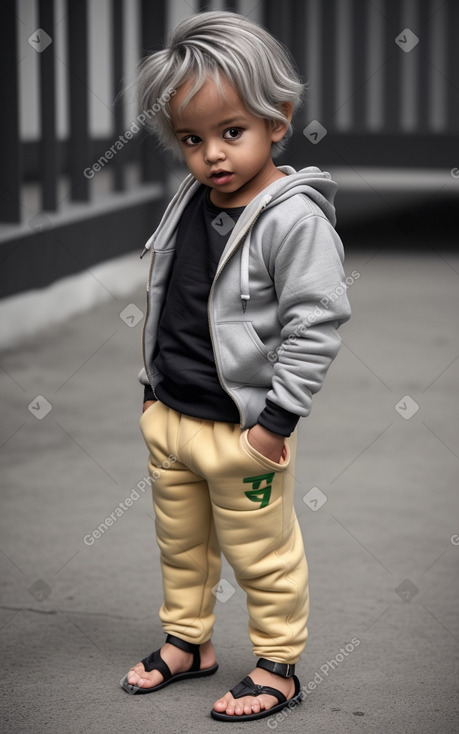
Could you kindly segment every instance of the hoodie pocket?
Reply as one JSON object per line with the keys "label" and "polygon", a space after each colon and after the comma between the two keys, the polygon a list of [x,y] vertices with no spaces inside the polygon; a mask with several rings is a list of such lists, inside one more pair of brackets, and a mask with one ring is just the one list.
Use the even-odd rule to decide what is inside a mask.
{"label": "hoodie pocket", "polygon": [[217,323],[218,345],[224,377],[228,381],[246,385],[269,387],[271,383],[273,372],[273,365],[268,356],[268,350],[257,334],[251,322],[247,321],[235,321]]}

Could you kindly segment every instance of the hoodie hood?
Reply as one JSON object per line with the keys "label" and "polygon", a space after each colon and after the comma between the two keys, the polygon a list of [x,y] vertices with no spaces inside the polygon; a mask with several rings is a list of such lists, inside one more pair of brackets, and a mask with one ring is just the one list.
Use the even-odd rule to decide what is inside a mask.
{"label": "hoodie hood", "polygon": [[337,189],[337,185],[331,178],[330,173],[321,171],[318,167],[311,166],[297,171],[288,165],[278,167],[286,176],[267,187],[263,193],[271,195],[271,200],[267,208],[278,204],[296,194],[303,194],[307,196],[318,205],[331,224],[335,227],[336,221],[334,199]]}

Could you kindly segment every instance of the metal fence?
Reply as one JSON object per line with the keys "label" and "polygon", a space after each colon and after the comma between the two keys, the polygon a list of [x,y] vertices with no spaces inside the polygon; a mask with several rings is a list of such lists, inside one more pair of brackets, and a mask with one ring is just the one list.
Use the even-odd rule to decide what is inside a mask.
{"label": "metal fence", "polygon": [[[459,4],[453,0],[322,0],[282,3],[266,0],[264,14],[266,22],[292,51],[301,72],[310,85],[305,107],[296,122],[300,132],[313,121],[318,121],[327,133],[316,150],[306,149],[302,156],[318,165],[386,166],[399,167],[451,167],[459,136],[459,56],[457,50],[457,33],[459,29]],[[305,148],[301,136],[296,136],[295,154],[301,158]],[[313,137],[305,136],[312,142],[318,142],[313,124],[311,131]]]}
{"label": "metal fence", "polygon": [[[83,173],[126,131],[122,93],[124,57],[124,28],[126,5],[122,0],[110,0],[111,26],[109,30],[109,48],[112,84],[112,130],[109,137],[102,139],[91,136],[89,122],[89,99],[91,83],[88,73],[89,33],[87,0],[67,0],[63,19],[56,23],[54,0],[37,0],[37,26],[27,41],[38,54],[39,77],[38,112],[41,132],[37,143],[30,143],[21,138],[19,120],[20,89],[18,69],[21,61],[18,48],[18,35],[23,32],[17,0],[3,0],[5,43],[0,46],[2,75],[0,81],[3,98],[7,100],[8,114],[0,116],[0,129],[5,164],[0,168],[0,222],[21,222],[21,187],[24,181],[34,180],[40,185],[42,210],[55,211],[57,207],[57,186],[59,174],[69,175],[71,201],[90,201],[90,178]],[[138,140],[126,150],[113,156],[110,166],[113,171],[113,191],[124,191],[126,186],[125,169],[126,163],[138,157],[141,162],[143,181],[162,181],[163,172],[159,157],[151,154],[155,147],[146,142],[140,158]],[[140,0],[140,32],[138,40],[138,58],[142,57],[142,50],[158,47],[164,39],[166,2]],[[57,105],[55,40],[58,33],[64,35],[67,55],[66,62],[65,99],[68,115],[68,136],[64,141],[58,138],[56,127]]]}
{"label": "metal fence", "polygon": [[[31,105],[20,86],[20,43],[27,32],[19,11],[24,0],[3,0],[3,39],[0,48],[0,89],[5,111],[0,117],[0,137],[3,162],[0,168],[0,223],[24,225],[23,186],[32,182],[40,191],[37,214],[59,210],[58,183],[62,176],[68,177],[68,201],[90,204],[93,182],[85,173],[126,133],[126,99],[120,94],[124,83],[127,14],[135,7],[138,18],[135,61],[162,45],[176,10],[182,1],[184,14],[218,8],[240,12],[262,22],[291,50],[300,72],[309,85],[304,106],[294,120],[295,133],[285,158],[299,165],[395,166],[450,168],[457,164],[459,121],[459,98],[457,36],[459,25],[459,3],[454,0],[220,0],[205,2],[174,0],[103,0],[109,19],[105,49],[110,77],[111,129],[100,136],[91,130],[89,107],[91,84],[88,60],[90,30],[89,13],[94,7],[86,0],[27,0],[35,9],[36,24],[26,42],[36,51],[39,74],[36,99],[39,133],[36,140],[24,139],[20,124],[20,106]],[[165,183],[167,165],[154,140],[141,131],[106,160],[113,193],[131,191],[126,175],[127,165],[138,164],[140,184]],[[124,203],[118,199],[117,216],[104,219],[110,249],[91,235],[101,230],[86,223],[84,266],[136,246],[151,226],[151,209],[140,212],[129,204],[120,220]],[[13,275],[18,266],[12,255],[24,233],[8,230],[5,236],[0,225],[1,258],[7,270],[0,277],[2,293],[24,288],[24,279]],[[56,82],[56,39],[63,37],[66,51],[64,83],[59,92]],[[52,260],[59,232],[56,224],[52,234],[39,227],[34,232]],[[41,284],[78,269],[81,252],[61,270],[56,266]],[[69,125],[65,135],[59,134],[56,119],[64,98]],[[121,238],[120,226],[133,232],[129,240]],[[34,243],[25,243],[33,260]]]}

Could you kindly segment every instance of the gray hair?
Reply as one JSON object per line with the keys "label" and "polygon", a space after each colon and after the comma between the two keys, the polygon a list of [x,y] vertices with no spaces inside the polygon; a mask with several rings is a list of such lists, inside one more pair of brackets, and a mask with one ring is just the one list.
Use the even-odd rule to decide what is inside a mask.
{"label": "gray hair", "polygon": [[[162,144],[181,158],[181,151],[172,126],[169,105],[169,100],[183,83],[193,78],[194,83],[180,109],[184,108],[210,76],[221,90],[221,74],[225,77],[238,93],[247,109],[253,114],[269,121],[289,123],[282,110],[283,103],[291,102],[294,110],[300,105],[303,85],[295,69],[288,50],[284,47],[265,29],[242,15],[224,11],[215,11],[197,14],[181,22],[171,34],[168,45],[162,50],[151,55],[140,62],[138,80],[138,98],[148,126],[157,136]],[[293,133],[290,123],[282,141],[272,144],[273,157],[283,149],[286,139]]]}

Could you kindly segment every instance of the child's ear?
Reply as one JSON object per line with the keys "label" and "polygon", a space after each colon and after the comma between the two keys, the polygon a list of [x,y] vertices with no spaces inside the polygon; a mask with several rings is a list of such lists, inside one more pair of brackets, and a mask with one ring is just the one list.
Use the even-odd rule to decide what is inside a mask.
{"label": "child's ear", "polygon": [[[272,142],[279,142],[283,137],[287,131],[289,125],[280,121],[272,121]],[[293,112],[293,104],[289,102],[286,102],[281,105],[282,112],[290,123],[292,118]]]}

